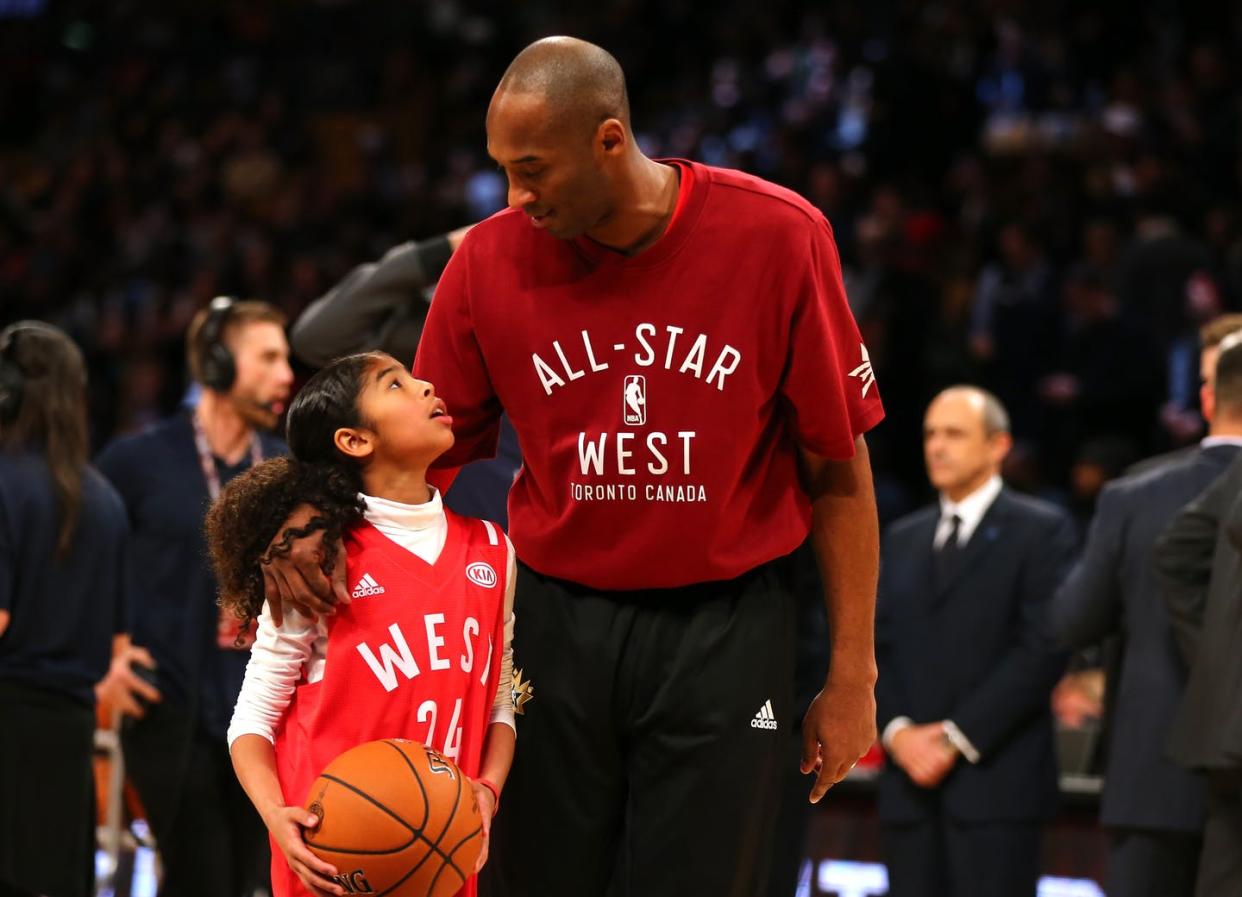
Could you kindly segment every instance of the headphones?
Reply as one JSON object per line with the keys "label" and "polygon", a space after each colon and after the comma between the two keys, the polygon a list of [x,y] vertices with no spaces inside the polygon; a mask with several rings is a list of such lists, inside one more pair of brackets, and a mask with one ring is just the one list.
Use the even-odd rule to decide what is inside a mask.
{"label": "headphones", "polygon": [[208,314],[201,328],[199,337],[203,350],[201,365],[201,377],[202,385],[218,392],[227,393],[233,385],[236,375],[235,361],[231,352],[221,339],[235,303],[233,298],[224,296],[214,298],[209,306]]}
{"label": "headphones", "polygon": [[23,372],[9,355],[16,345],[17,337],[22,328],[18,327],[11,330],[0,345],[0,423],[8,424],[15,420],[19,411],[24,390],[25,377]]}

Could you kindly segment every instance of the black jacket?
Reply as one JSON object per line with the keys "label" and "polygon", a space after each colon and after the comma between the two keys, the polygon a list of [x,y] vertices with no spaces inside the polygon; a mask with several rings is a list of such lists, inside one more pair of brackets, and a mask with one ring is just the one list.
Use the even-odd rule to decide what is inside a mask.
{"label": "black jacket", "polygon": [[1242,552],[1242,456],[1177,516],[1157,542],[1155,564],[1179,647],[1190,668],[1189,679],[1173,723],[1168,744],[1172,760],[1189,769],[1242,770]]}
{"label": "black jacket", "polygon": [[1052,608],[1054,633],[1069,647],[1087,647],[1115,634],[1121,636],[1120,664],[1108,685],[1111,709],[1101,821],[1106,825],[1192,832],[1201,829],[1204,811],[1204,784],[1201,778],[1169,762],[1164,746],[1187,680],[1186,667],[1177,649],[1152,562],[1152,549],[1163,530],[1182,508],[1221,474],[1238,454],[1238,447],[1223,445],[1168,457],[1163,465],[1110,483],[1101,493],[1084,552],[1055,597]]}
{"label": "black jacket", "polygon": [[884,535],[877,615],[878,723],[881,728],[900,715],[922,724],[951,718],[980,753],[980,762],[973,766],[961,758],[939,788],[930,791],[915,786],[897,765],[889,763],[880,779],[879,814],[886,822],[910,822],[941,813],[962,821],[1032,820],[1047,817],[1054,811],[1058,784],[1049,696],[1065,667],[1065,656],[1055,648],[1047,628],[1047,606],[1072,556],[1076,538],[1071,520],[1054,506],[1003,489],[966,545],[956,574],[943,584],[934,582],[933,541],[940,510],[932,506],[895,522]]}

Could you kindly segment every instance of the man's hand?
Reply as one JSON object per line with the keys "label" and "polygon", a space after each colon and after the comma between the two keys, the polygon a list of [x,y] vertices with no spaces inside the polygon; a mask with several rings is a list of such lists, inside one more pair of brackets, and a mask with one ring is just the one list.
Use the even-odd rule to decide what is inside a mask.
{"label": "man's hand", "polygon": [[[324,555],[322,529],[292,541],[287,555],[270,555],[270,561],[261,566],[264,579],[265,595],[274,623],[278,626],[282,623],[286,606],[295,609],[312,621],[333,613],[337,604],[350,604],[350,599],[346,586],[346,551],[338,540],[335,564],[330,578],[324,575],[321,566]],[[271,544],[280,545],[286,530],[304,528],[317,513],[313,506],[303,504],[292,513]]]}
{"label": "man's hand", "polygon": [[1082,729],[1089,720],[1099,720],[1104,714],[1103,694],[1104,690],[1104,675],[1102,670],[1090,669],[1064,675],[1053,691],[1051,701],[1054,715],[1060,724],[1071,729]]}
{"label": "man's hand", "polygon": [[830,676],[825,686],[812,702],[803,721],[803,744],[801,770],[804,775],[817,770],[816,780],[810,794],[810,802],[817,803],[830,788],[843,779],[876,740],[876,708],[873,682],[864,679],[856,683],[837,682]]}
{"label": "man's hand", "polygon": [[136,664],[151,669],[155,669],[155,661],[144,647],[125,644],[121,649],[115,652],[107,675],[95,687],[96,697],[100,704],[120,710],[124,715],[139,719],[145,716],[146,709],[142,702],[157,703],[162,700],[162,695],[153,685],[134,672],[131,665]]}
{"label": "man's hand", "polygon": [[933,788],[939,785],[956,763],[957,753],[946,741],[941,722],[922,725],[914,725],[901,729],[891,736],[889,750],[893,760],[903,769],[914,783],[923,788]]}

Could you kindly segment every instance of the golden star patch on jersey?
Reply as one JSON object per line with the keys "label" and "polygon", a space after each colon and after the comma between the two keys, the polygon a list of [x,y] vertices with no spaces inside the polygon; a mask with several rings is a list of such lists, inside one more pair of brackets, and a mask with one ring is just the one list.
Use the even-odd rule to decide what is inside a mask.
{"label": "golden star patch on jersey", "polygon": [[523,680],[523,670],[514,668],[511,689],[511,695],[514,712],[519,715],[524,715],[524,705],[533,699],[533,684],[528,680]]}

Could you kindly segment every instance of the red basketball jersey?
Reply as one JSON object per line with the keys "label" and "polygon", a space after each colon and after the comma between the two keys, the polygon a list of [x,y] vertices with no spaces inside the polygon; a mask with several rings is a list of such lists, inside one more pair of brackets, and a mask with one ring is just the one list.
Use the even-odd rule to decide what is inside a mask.
{"label": "red basketball jersey", "polygon": [[[444,549],[434,564],[429,564],[364,522],[346,538],[347,578],[354,600],[330,618],[326,655],[320,678],[313,669],[305,671],[274,737],[277,769],[286,805],[302,805],[318,773],[342,752],[366,741],[400,737],[421,742],[453,759],[467,776],[477,777],[500,672],[504,633],[504,597],[507,585],[508,547],[498,526],[446,512],[448,528]],[[308,894],[273,842],[272,884],[274,897]],[[460,893],[474,895],[474,878]]]}

